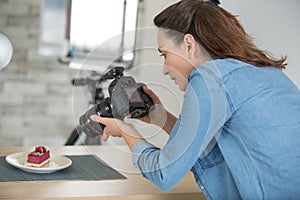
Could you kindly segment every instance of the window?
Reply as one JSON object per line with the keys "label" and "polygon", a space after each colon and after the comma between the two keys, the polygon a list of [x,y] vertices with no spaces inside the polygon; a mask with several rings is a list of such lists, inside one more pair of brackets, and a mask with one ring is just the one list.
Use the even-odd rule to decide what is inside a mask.
{"label": "window", "polygon": [[[138,0],[112,0],[108,1],[98,0],[72,0],[70,20],[70,46],[83,55],[89,54],[89,56],[85,63],[84,67],[89,69],[88,65],[94,65],[98,63],[95,69],[99,69],[99,62],[106,66],[110,62],[117,59],[124,61],[130,61],[134,59],[134,55],[132,51],[135,45],[135,33],[137,18]],[[71,67],[77,68],[76,65],[81,65],[81,63],[72,62]],[[132,53],[123,53],[130,51]]]}
{"label": "window", "polygon": [[65,56],[72,57],[69,66],[72,68],[82,68],[83,59],[85,62],[85,69],[90,70],[95,66],[95,70],[100,70],[100,66],[105,69],[108,64],[116,60],[123,62],[131,62],[134,58],[135,37],[136,31],[139,0],[111,0],[107,1],[101,0],[44,0],[41,15],[41,31],[40,54],[44,55]]}

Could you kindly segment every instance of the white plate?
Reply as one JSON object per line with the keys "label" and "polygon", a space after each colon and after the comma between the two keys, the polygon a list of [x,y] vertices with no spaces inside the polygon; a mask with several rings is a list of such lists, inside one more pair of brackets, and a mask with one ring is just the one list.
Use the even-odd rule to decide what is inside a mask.
{"label": "white plate", "polygon": [[6,157],[6,161],[13,166],[18,168],[24,171],[34,173],[51,173],[60,170],[64,169],[70,166],[72,163],[71,159],[61,155],[51,154],[50,155],[50,162],[42,167],[36,168],[38,167],[32,167],[26,166],[28,152],[20,152],[18,153],[11,154],[7,156]]}

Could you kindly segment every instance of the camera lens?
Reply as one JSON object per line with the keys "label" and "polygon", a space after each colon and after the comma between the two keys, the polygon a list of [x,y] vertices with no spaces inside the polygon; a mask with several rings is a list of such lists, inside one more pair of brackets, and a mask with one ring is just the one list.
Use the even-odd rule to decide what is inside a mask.
{"label": "camera lens", "polygon": [[99,102],[101,103],[97,104],[91,108],[84,114],[80,117],[79,124],[80,122],[80,127],[82,130],[84,132],[90,137],[94,138],[103,134],[103,130],[105,127],[106,126],[100,123],[96,122],[95,122],[90,119],[90,116],[95,115],[97,115],[103,117],[113,117],[110,104],[110,99],[109,97]]}

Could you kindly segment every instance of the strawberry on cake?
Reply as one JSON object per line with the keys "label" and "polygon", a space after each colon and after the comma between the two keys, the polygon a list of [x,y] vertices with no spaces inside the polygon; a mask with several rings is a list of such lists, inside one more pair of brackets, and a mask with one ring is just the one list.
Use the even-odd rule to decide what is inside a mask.
{"label": "strawberry on cake", "polygon": [[34,167],[41,167],[48,163],[50,160],[50,151],[48,150],[43,146],[37,146],[34,151],[28,154],[27,165],[27,166]]}

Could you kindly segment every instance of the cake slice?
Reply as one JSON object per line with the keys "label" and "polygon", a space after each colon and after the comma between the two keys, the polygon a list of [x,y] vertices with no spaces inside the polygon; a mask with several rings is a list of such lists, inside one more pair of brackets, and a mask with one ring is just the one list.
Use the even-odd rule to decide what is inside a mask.
{"label": "cake slice", "polygon": [[27,162],[27,166],[34,167],[41,167],[48,163],[50,160],[50,151],[48,150],[43,146],[39,146],[34,149],[36,150],[28,154]]}

